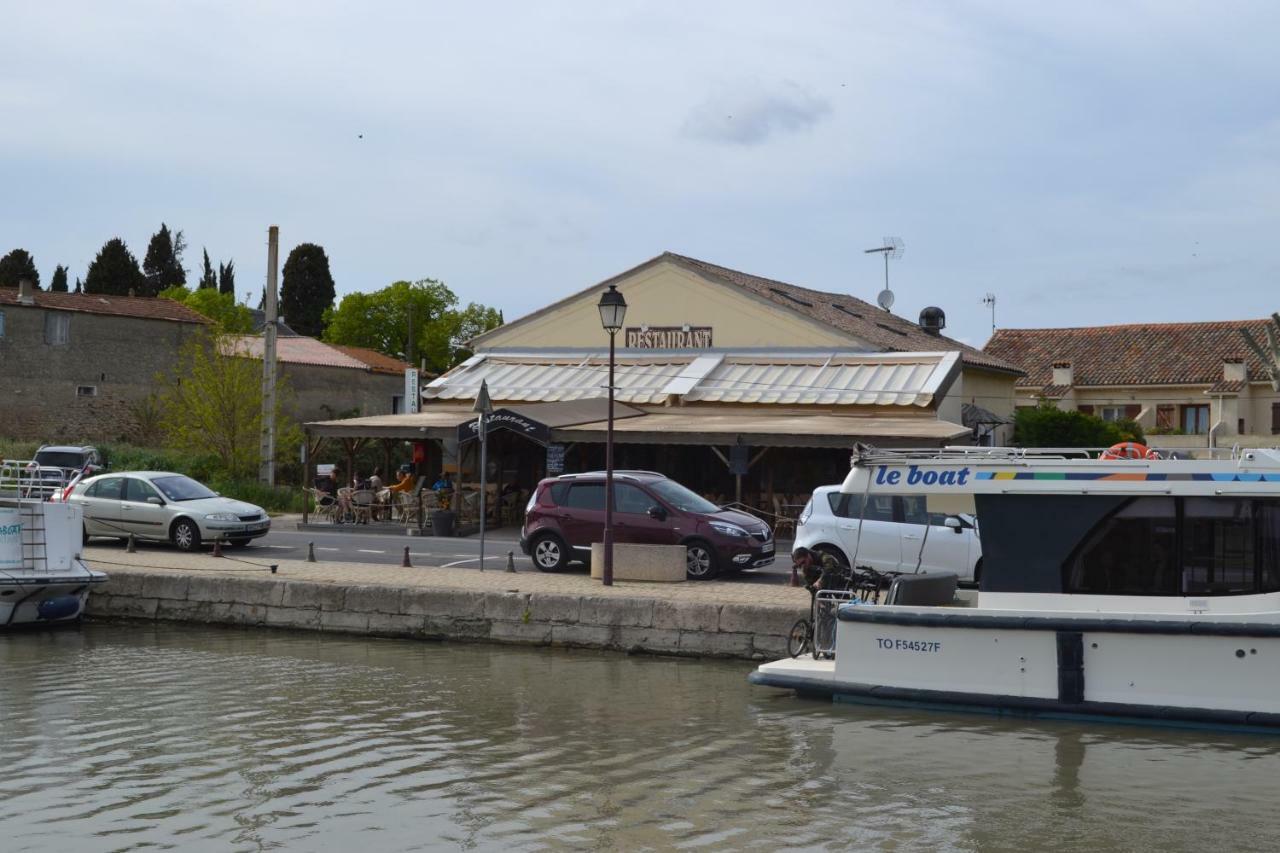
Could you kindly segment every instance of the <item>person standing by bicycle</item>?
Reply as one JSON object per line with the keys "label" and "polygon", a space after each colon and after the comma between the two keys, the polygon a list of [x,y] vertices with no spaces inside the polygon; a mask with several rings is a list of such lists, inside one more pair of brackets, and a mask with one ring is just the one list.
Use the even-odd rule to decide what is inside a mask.
{"label": "person standing by bicycle", "polygon": [[831,588],[842,572],[839,561],[831,554],[824,551],[814,551],[804,547],[796,547],[792,553],[793,564],[803,581],[804,586],[814,596],[819,589]]}

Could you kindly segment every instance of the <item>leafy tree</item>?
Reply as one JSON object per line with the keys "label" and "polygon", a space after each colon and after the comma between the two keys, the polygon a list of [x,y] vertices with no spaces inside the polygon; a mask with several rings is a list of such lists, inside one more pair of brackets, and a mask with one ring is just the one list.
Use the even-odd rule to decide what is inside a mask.
{"label": "leafy tree", "polygon": [[253,332],[253,316],[247,307],[236,303],[233,294],[224,294],[215,289],[199,288],[193,291],[181,286],[175,286],[162,291],[158,296],[179,302],[213,320],[218,330],[223,333],[236,334],[249,334]]}
{"label": "leafy tree", "polygon": [[206,249],[203,249],[203,270],[199,285],[199,289],[218,289],[218,284],[217,277],[211,263]]}
{"label": "leafy tree", "polygon": [[68,292],[67,269],[61,265],[56,266],[50,284],[50,292]]}
{"label": "leafy tree", "polygon": [[[346,295],[336,309],[327,312],[324,339],[332,343],[366,347],[403,360],[425,359],[430,370],[441,372],[463,360],[469,354],[461,348],[465,341],[500,322],[500,314],[494,309],[472,303],[460,311],[456,309],[457,297],[444,283],[429,278],[415,282],[399,281],[372,293],[355,293]],[[413,342],[409,341],[410,316],[412,320]]]}
{"label": "leafy tree", "polygon": [[84,282],[84,292],[111,295],[128,295],[132,289],[136,294],[146,293],[147,283],[135,257],[121,238],[113,238],[104,245],[88,268]]}
{"label": "leafy tree", "polygon": [[32,257],[26,250],[19,248],[13,250],[0,259],[0,286],[17,287],[22,279],[29,280],[37,290],[40,286],[40,278]]}
{"label": "leafy tree", "polygon": [[181,263],[181,257],[185,249],[185,239],[182,231],[170,232],[166,224],[162,222],[161,229],[152,236],[143,263],[143,271],[147,281],[146,295],[152,296],[157,295],[163,290],[174,285],[186,285],[186,272]]}
{"label": "leafy tree", "polygon": [[281,289],[281,312],[291,327],[301,334],[319,338],[325,330],[325,312],[333,306],[335,295],[335,286],[330,270],[328,257],[320,245],[304,243],[295,247],[290,253],[284,265]]}
{"label": "leafy tree", "polygon": [[1142,427],[1132,420],[1105,421],[1098,417],[1075,410],[1063,411],[1050,402],[1045,401],[1035,407],[1020,408],[1015,412],[1014,445],[1025,447],[1106,447],[1122,441],[1144,441]]}
{"label": "leafy tree", "polygon": [[231,295],[234,299],[235,292],[234,271],[234,259],[225,264],[219,264],[218,283],[218,288],[220,293]]}
{"label": "leafy tree", "polygon": [[[214,333],[193,335],[179,350],[177,362],[172,371],[159,377],[157,394],[162,428],[168,445],[174,449],[194,456],[211,452],[215,454],[225,472],[233,478],[250,478],[257,472],[262,412],[262,367],[260,359],[247,356],[238,339]],[[292,459],[296,454],[302,431],[284,413],[289,391],[287,381],[282,376],[277,383],[276,438],[278,461]]]}

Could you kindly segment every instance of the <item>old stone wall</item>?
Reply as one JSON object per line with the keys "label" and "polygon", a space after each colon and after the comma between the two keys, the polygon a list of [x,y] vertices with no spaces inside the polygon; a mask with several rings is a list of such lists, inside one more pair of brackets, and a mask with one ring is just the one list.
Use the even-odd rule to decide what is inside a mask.
{"label": "old stone wall", "polygon": [[[31,306],[5,305],[0,350],[0,436],[56,443],[104,442],[136,439],[137,426],[134,405],[154,390],[156,375],[171,368],[181,344],[204,327],[191,323],[52,310]],[[48,344],[45,337],[46,315],[54,314],[68,317],[68,341],[64,344]]]}
{"label": "old stone wall", "polygon": [[362,416],[391,414],[393,397],[404,395],[404,376],[348,368],[288,363],[280,363],[280,374],[288,384],[290,397],[287,409],[290,415],[300,422],[335,419],[356,414]]}
{"label": "old stone wall", "polygon": [[258,577],[151,572],[112,568],[110,581],[90,594],[88,612],[91,617],[118,617],[275,627],[394,637],[579,647],[703,657],[770,659],[784,656],[789,628],[808,609],[791,606],[698,602],[646,597],[641,594],[626,597],[574,594],[340,584]]}

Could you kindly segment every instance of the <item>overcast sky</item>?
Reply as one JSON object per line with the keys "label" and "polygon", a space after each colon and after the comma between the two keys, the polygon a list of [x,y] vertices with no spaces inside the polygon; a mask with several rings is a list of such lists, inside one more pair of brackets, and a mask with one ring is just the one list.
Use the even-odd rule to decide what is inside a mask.
{"label": "overcast sky", "polygon": [[890,269],[897,313],[914,319],[924,305],[941,305],[953,336],[981,345],[991,329],[983,294],[995,292],[999,326],[1020,327],[1259,317],[1279,309],[1280,216],[1280,5],[1274,3],[740,2],[443,3],[427,2],[11,2],[3,11],[0,106],[8,120],[0,141],[0,253],[19,246],[33,252],[45,286],[58,262],[79,277],[105,240],[121,235],[140,259],[161,220],[186,233],[188,274],[197,279],[202,246],[216,262],[234,257],[241,295],[264,281],[266,227],[281,226],[282,259],[297,242],[320,242],[329,254],[339,293],[379,288],[399,278],[439,277],[462,297],[500,307],[509,320],[668,250],[798,284],[874,299],[884,275],[879,259],[862,253],[888,235],[902,237],[907,251]]}

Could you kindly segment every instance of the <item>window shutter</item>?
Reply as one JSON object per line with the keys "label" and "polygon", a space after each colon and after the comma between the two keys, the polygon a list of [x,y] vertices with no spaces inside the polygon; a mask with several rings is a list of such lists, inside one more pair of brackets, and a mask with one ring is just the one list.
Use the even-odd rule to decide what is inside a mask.
{"label": "window shutter", "polygon": [[1090,415],[1094,414],[1094,405],[1078,405],[1078,411],[1084,414]]}
{"label": "window shutter", "polygon": [[1273,403],[1271,407],[1271,430],[1273,434],[1280,433],[1280,403]]}
{"label": "window shutter", "polygon": [[1173,429],[1176,425],[1176,406],[1166,404],[1157,406],[1156,427],[1164,429]]}
{"label": "window shutter", "polygon": [[1132,404],[1124,406],[1124,418],[1133,420],[1137,418],[1141,411],[1141,406],[1136,404]]}

